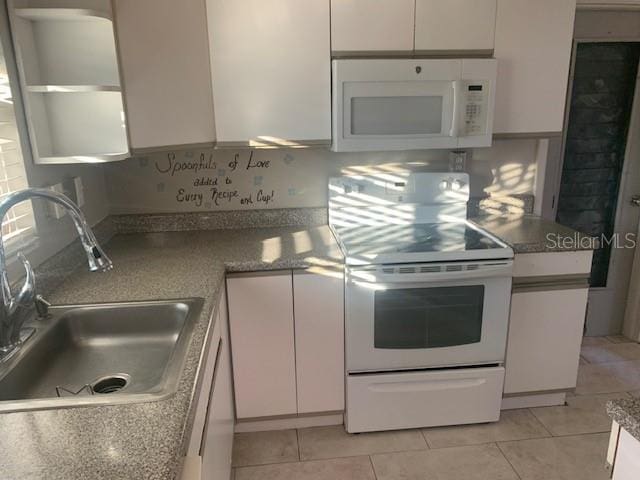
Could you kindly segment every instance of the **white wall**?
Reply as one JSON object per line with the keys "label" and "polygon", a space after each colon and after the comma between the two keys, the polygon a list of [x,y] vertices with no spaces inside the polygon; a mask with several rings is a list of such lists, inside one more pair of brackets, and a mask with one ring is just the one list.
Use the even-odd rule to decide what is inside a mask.
{"label": "white wall", "polygon": [[[325,207],[327,203],[326,189],[328,176],[389,169],[414,169],[444,171],[448,170],[448,151],[424,151],[333,154],[326,149],[251,150],[222,150],[201,150],[160,153],[105,166],[109,202],[111,206],[111,213],[148,213],[304,207]],[[472,195],[523,193],[534,194],[535,187],[537,142],[533,140],[504,140],[495,142],[493,147],[475,150],[467,166],[472,178]]]}
{"label": "white wall", "polygon": [[[28,160],[25,164],[30,187],[43,187],[51,185],[72,177],[81,176],[84,188],[85,205],[81,208],[90,225],[94,225],[106,217],[109,213],[109,205],[107,196],[104,171],[100,165],[35,165]],[[33,205],[36,218],[38,240],[37,247],[29,252],[28,256],[33,265],[37,265],[72,242],[78,236],[73,223],[68,215],[58,220],[48,216],[46,201],[34,200]]]}

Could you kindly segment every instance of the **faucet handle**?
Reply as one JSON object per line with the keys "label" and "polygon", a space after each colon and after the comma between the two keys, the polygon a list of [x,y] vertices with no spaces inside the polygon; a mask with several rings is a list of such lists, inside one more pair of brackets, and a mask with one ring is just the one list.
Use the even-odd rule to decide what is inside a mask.
{"label": "faucet handle", "polygon": [[35,307],[37,314],[40,319],[46,319],[49,315],[49,308],[51,307],[51,303],[46,300],[42,295],[36,294],[34,301]]}

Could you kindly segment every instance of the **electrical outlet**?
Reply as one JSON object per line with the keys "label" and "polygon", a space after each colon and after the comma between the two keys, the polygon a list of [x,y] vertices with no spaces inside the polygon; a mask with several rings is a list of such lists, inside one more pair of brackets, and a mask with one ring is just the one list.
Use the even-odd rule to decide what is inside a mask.
{"label": "electrical outlet", "polygon": [[83,184],[82,182],[82,178],[78,176],[73,178],[74,187],[76,196],[76,203],[79,207],[83,207],[85,203],[84,190]]}
{"label": "electrical outlet", "polygon": [[[52,202],[47,202],[47,208],[48,216],[55,219],[59,219],[63,218],[66,214],[66,210],[60,205],[56,203]],[[64,194],[64,188],[62,183],[58,183],[48,187],[47,188],[52,191],[59,193]]]}
{"label": "electrical outlet", "polygon": [[462,150],[454,150],[449,152],[449,170],[452,172],[463,172],[466,170],[466,166],[468,155],[466,151]]}

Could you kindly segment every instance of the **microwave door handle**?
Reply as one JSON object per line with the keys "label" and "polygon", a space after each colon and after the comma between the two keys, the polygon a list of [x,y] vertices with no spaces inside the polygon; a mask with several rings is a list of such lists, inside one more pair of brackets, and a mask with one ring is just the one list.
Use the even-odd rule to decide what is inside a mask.
{"label": "microwave door handle", "polygon": [[461,99],[462,88],[461,81],[457,80],[453,82],[453,116],[451,126],[450,136],[456,138],[460,136],[460,125],[459,127],[460,116],[461,116],[459,111],[462,106],[462,97]]}

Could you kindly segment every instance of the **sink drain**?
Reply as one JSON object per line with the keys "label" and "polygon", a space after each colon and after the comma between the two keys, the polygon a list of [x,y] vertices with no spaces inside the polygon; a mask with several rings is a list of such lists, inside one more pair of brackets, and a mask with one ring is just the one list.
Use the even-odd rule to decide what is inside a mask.
{"label": "sink drain", "polygon": [[95,382],[91,386],[94,393],[99,394],[108,394],[117,392],[125,388],[129,382],[129,375],[119,374],[100,378]]}

